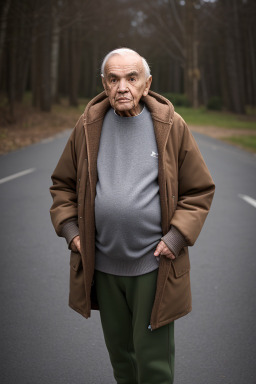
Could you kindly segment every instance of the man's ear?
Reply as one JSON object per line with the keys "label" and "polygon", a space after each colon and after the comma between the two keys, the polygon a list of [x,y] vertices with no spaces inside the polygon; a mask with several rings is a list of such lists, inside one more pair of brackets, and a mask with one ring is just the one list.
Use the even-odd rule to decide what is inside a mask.
{"label": "man's ear", "polygon": [[143,96],[147,96],[148,93],[152,82],[152,76],[149,76],[149,77],[146,82],[146,86],[143,92]]}
{"label": "man's ear", "polygon": [[102,83],[104,89],[107,96],[108,96],[107,89],[107,87],[105,83],[105,79],[103,75],[101,75]]}

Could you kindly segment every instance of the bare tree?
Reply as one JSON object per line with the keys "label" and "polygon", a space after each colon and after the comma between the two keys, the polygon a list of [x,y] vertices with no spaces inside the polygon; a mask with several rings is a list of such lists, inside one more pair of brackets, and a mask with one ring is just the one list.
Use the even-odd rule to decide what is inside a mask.
{"label": "bare tree", "polygon": [[184,67],[185,71],[185,92],[187,96],[194,108],[197,108],[199,105],[199,85],[200,73],[198,59],[198,48],[199,44],[198,29],[197,11],[196,6],[199,5],[197,0],[192,0],[190,1],[186,1],[185,8],[185,43],[186,51]]}
{"label": "bare tree", "polygon": [[55,0],[52,4],[52,25],[51,48],[51,97],[52,101],[56,102],[58,99],[58,78],[59,60],[60,38],[60,21],[61,9],[62,3],[57,0]]}
{"label": "bare tree", "polygon": [[101,89],[99,73],[101,59],[108,51],[117,47],[126,46],[137,50],[148,59],[154,77],[153,86],[155,91],[185,93],[194,107],[207,103],[215,96],[222,100],[224,107],[238,113],[244,113],[246,105],[256,105],[256,47],[254,37],[256,33],[256,0],[216,0],[211,2],[202,0],[111,0],[107,2],[103,0],[44,0],[5,0],[0,7],[0,83],[2,90],[8,98],[11,112],[14,111],[15,100],[21,101],[25,90],[32,91],[33,106],[49,112],[52,102],[56,101],[59,95],[67,96],[71,105],[77,105],[79,96],[91,97]]}
{"label": "bare tree", "polygon": [[9,9],[11,4],[11,0],[5,0],[2,6],[1,16],[0,23],[0,72],[2,67],[3,53],[4,47],[6,34],[7,26],[7,20]]}

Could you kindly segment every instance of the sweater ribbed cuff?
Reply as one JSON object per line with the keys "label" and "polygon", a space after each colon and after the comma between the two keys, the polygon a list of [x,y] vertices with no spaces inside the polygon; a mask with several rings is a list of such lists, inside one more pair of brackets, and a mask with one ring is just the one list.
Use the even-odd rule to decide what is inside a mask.
{"label": "sweater ribbed cuff", "polygon": [[79,229],[76,221],[71,221],[66,223],[65,223],[62,228],[61,235],[63,238],[64,236],[66,240],[69,247],[70,249],[70,244],[74,237],[78,236],[79,234]]}
{"label": "sweater ribbed cuff", "polygon": [[178,256],[182,248],[187,245],[186,241],[183,235],[173,226],[171,226],[171,228],[169,232],[164,236],[163,235],[162,239],[167,246],[176,257]]}

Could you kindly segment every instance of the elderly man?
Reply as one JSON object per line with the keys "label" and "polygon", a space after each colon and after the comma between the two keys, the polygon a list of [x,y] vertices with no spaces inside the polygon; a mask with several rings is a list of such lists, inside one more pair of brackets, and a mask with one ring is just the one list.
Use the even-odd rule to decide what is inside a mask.
{"label": "elderly man", "polygon": [[191,300],[188,247],[193,245],[199,234],[209,210],[214,192],[214,184],[196,144],[184,120],[176,113],[168,100],[150,90],[152,79],[147,61],[134,51],[125,48],[112,51],[105,58],[102,65],[102,79],[104,91],[90,102],[75,127],[53,174],[51,218],[57,234],[66,238],[71,250],[70,267],[70,306],[86,318],[90,317],[91,309],[99,309],[104,335],[113,368],[117,384],[169,384],[173,382],[174,368],[174,321],[191,311]]}

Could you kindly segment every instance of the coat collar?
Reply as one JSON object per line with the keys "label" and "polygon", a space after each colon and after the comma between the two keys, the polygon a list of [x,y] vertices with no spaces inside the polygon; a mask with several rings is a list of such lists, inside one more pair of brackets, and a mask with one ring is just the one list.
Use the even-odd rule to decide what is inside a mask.
{"label": "coat collar", "polygon": [[[169,100],[158,94],[150,90],[149,93],[146,97],[142,97],[142,102],[146,105],[150,112],[153,119],[163,123],[172,124],[174,113],[174,108],[172,104]],[[105,115],[108,109],[111,107],[108,98],[104,91],[90,101],[87,106],[84,112],[84,119],[87,124],[90,124],[104,118]]]}

